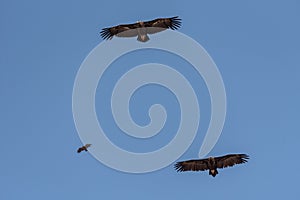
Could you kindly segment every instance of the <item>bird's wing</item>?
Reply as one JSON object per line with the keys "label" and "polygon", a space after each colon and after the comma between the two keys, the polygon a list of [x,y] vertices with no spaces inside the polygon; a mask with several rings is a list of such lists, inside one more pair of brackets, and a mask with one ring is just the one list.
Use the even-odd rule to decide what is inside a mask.
{"label": "bird's wing", "polygon": [[203,159],[199,160],[190,160],[186,161],[178,162],[174,165],[175,169],[179,172],[184,171],[204,171],[208,169],[207,160],[208,159]]}
{"label": "bird's wing", "polygon": [[134,23],[136,24],[125,24],[112,27],[108,28],[103,28],[100,34],[103,39],[112,39],[113,36],[124,37],[132,37],[137,36],[137,31],[136,29],[140,27],[139,23]]}
{"label": "bird's wing", "polygon": [[225,156],[217,157],[215,158],[217,166],[217,168],[223,168],[230,167],[236,164],[239,164],[246,163],[248,158],[250,157],[246,154],[230,154]]}
{"label": "bird's wing", "polygon": [[179,28],[180,28],[181,24],[181,19],[176,16],[177,17],[167,18],[160,18],[145,22],[144,23],[145,27],[147,27],[147,33],[151,34],[156,33],[162,31],[166,29],[170,29],[175,30]]}
{"label": "bird's wing", "polygon": [[86,148],[88,148],[92,145],[91,144],[88,144],[84,145]]}

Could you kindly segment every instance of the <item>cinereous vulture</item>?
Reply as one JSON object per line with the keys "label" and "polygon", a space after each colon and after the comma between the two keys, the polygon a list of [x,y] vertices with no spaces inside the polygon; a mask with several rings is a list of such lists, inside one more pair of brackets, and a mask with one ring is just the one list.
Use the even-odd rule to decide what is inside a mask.
{"label": "cinereous vulture", "polygon": [[85,144],[85,145],[79,148],[78,147],[77,153],[80,153],[82,151],[88,151],[87,148],[88,148],[92,145],[90,144]]}
{"label": "cinereous vulture", "polygon": [[177,172],[188,171],[202,171],[209,170],[209,175],[212,175],[214,178],[218,173],[217,168],[222,168],[231,167],[237,164],[239,164],[246,163],[248,158],[250,157],[246,154],[228,154],[228,155],[217,157],[212,157],[203,159],[193,160],[178,162],[174,166],[177,171]]}
{"label": "cinereous vulture", "polygon": [[146,22],[141,21],[131,24],[123,24],[108,28],[103,28],[101,32],[100,33],[103,39],[111,39],[115,36],[120,37],[136,37],[137,35],[137,40],[141,42],[146,42],[150,39],[149,38],[147,34],[152,34],[163,31],[167,29],[170,29],[175,30],[181,27],[181,19],[176,16],[175,17],[167,18],[159,18],[149,21],[144,21]]}

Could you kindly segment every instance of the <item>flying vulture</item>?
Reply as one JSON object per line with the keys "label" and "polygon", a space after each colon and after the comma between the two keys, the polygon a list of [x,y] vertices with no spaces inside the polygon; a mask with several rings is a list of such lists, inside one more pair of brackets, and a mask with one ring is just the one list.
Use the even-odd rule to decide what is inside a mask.
{"label": "flying vulture", "polygon": [[78,147],[77,153],[80,153],[82,151],[88,151],[87,148],[88,148],[92,145],[91,144],[87,144],[83,146],[79,148]]}
{"label": "flying vulture", "polygon": [[167,29],[170,29],[175,30],[181,27],[181,19],[176,16],[175,17],[167,18],[159,18],[149,21],[138,21],[137,23],[131,24],[123,24],[108,28],[103,28],[101,32],[100,33],[103,39],[112,39],[114,35],[115,36],[120,37],[136,37],[137,35],[137,40],[141,42],[146,42],[150,39],[149,38],[147,34],[152,34],[163,31]]}
{"label": "flying vulture", "polygon": [[235,165],[235,164],[239,164],[246,163],[248,158],[250,157],[246,154],[228,154],[228,155],[217,157],[213,157],[197,160],[190,160],[186,161],[178,162],[174,166],[177,171],[177,172],[188,171],[202,171],[209,170],[209,175],[212,175],[214,178],[218,173],[217,168],[222,168],[231,167]]}

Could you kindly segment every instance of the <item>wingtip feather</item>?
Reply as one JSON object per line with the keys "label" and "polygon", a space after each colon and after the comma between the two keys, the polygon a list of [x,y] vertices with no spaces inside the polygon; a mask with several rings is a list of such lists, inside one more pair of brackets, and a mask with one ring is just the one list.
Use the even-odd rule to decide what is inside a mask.
{"label": "wingtip feather", "polygon": [[178,172],[180,172],[184,171],[182,166],[181,163],[182,162],[177,162],[174,166],[175,170]]}
{"label": "wingtip feather", "polygon": [[113,36],[110,32],[110,28],[103,28],[100,32],[101,37],[105,40],[111,39]]}

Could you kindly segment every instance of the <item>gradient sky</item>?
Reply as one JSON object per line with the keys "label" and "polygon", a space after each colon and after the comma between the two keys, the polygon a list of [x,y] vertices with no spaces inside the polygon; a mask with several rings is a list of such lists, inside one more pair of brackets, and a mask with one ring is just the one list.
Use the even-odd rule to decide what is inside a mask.
{"label": "gradient sky", "polygon": [[[20,1],[1,0],[0,5],[0,95],[0,132],[1,148],[0,181],[0,199],[117,199],[225,199],[295,199],[300,196],[299,183],[300,175],[298,171],[300,164],[298,157],[300,142],[299,121],[300,103],[299,35],[300,3],[295,0],[281,2],[256,0],[245,3],[237,0],[221,1],[182,1],[178,0],[156,1],[105,1],[40,1],[36,0]],[[162,17],[170,17],[177,15],[184,20],[180,31],[193,38],[203,46],[215,61],[223,77],[227,95],[227,117],[221,137],[209,156],[221,155],[228,153],[248,153],[251,157],[247,164],[228,169],[221,170],[219,175],[213,179],[207,172],[193,173],[177,173],[171,165],[161,170],[145,174],[129,174],[110,169],[95,159],[88,153],[76,154],[77,148],[82,145],[74,124],[72,112],[72,93],[75,77],[81,63],[91,50],[102,41],[99,32],[104,27]],[[132,117],[140,124],[147,124],[147,105],[158,102],[164,104],[173,117],[167,122],[165,132],[178,128],[178,106],[171,93],[159,87],[146,87],[135,95],[131,102]],[[187,65],[186,73],[190,75],[198,97],[200,97],[201,116],[200,129],[196,139],[188,150],[179,160],[196,158],[209,122],[209,97],[201,76],[198,81]],[[129,150],[144,151],[152,150],[164,145],[170,135],[160,140],[155,140],[153,145],[147,142],[140,144],[127,138],[111,134],[111,139],[117,144]],[[97,100],[97,115],[108,132],[115,133],[116,128],[112,124],[108,108]],[[138,63],[148,62],[152,58],[138,53],[130,56]],[[96,99],[101,99],[101,90],[107,88],[99,83]],[[120,65],[130,68],[131,61],[125,59]],[[175,62],[172,58],[165,56],[165,64]],[[153,52],[153,58],[162,59],[158,53]],[[114,84],[106,76],[106,84]]]}

